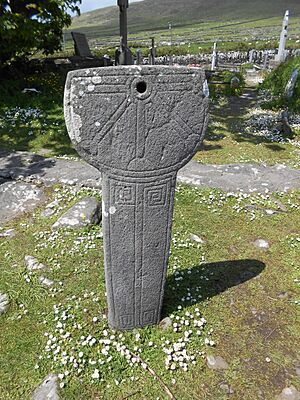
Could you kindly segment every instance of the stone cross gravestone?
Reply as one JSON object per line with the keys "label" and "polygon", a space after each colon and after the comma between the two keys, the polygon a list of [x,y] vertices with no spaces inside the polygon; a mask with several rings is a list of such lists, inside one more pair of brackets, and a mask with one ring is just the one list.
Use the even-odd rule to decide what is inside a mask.
{"label": "stone cross gravestone", "polygon": [[208,100],[203,93],[205,75],[202,70],[195,68],[160,66],[126,66],[82,70],[69,72],[65,90],[65,114],[68,131],[72,141],[80,155],[91,164],[102,171],[104,253],[107,297],[109,313],[108,318],[110,326],[116,329],[125,330],[158,323],[160,318],[170,245],[174,195],[177,171],[190,160],[203,138],[207,126]]}

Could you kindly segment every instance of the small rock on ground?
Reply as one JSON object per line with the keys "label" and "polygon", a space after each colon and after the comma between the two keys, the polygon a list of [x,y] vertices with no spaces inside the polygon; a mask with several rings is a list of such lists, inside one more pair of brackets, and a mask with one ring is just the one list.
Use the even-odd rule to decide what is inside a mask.
{"label": "small rock on ground", "polygon": [[289,386],[291,387],[284,388],[279,396],[277,396],[277,400],[300,400],[300,392],[293,386]]}
{"label": "small rock on ground", "polygon": [[54,283],[55,282],[43,276],[40,276],[39,279],[40,284],[41,284],[46,287],[51,287]]}
{"label": "small rock on ground", "polygon": [[204,240],[195,234],[190,234],[190,239],[195,242],[202,244],[206,243],[205,242]]}
{"label": "small rock on ground", "polygon": [[4,182],[0,187],[0,221],[5,222],[15,218],[20,215],[24,212],[32,211],[41,203],[45,200],[45,198],[43,190],[34,185],[28,183],[14,182]]}
{"label": "small rock on ground", "polygon": [[58,386],[57,382],[58,378],[57,375],[51,374],[44,379],[44,380],[34,391],[32,396],[32,400],[59,400],[59,396],[57,390],[58,390]]}
{"label": "small rock on ground", "polygon": [[0,315],[6,312],[8,308],[9,304],[9,300],[8,295],[4,293],[0,293]]}
{"label": "small rock on ground", "polygon": [[269,244],[266,240],[262,239],[258,239],[253,243],[255,247],[262,249],[269,249],[270,245]]}
{"label": "small rock on ground", "polygon": [[100,223],[101,217],[101,202],[94,197],[86,197],[77,203],[72,207],[61,217],[57,221],[53,226],[54,229],[61,228],[80,228],[85,226],[89,226]]}
{"label": "small rock on ground", "polygon": [[207,358],[207,364],[208,368],[215,370],[217,370],[228,369],[229,367],[228,363],[221,357],[220,356],[216,356],[208,355]]}
{"label": "small rock on ground", "polygon": [[38,262],[38,261],[35,257],[28,255],[26,255],[24,261],[26,266],[29,271],[37,270],[41,270],[46,268],[47,267],[43,264]]}
{"label": "small rock on ground", "polygon": [[15,236],[16,234],[14,229],[9,229],[5,231],[0,233],[0,238],[10,238]]}
{"label": "small rock on ground", "polygon": [[219,386],[222,391],[228,394],[233,394],[234,392],[234,390],[226,383],[221,383],[220,386]]}
{"label": "small rock on ground", "polygon": [[55,213],[55,210],[50,208],[47,208],[41,212],[41,216],[45,218],[47,218],[51,216]]}
{"label": "small rock on ground", "polygon": [[172,322],[171,318],[167,317],[165,318],[164,319],[160,321],[159,326],[162,330],[166,330],[172,326]]}

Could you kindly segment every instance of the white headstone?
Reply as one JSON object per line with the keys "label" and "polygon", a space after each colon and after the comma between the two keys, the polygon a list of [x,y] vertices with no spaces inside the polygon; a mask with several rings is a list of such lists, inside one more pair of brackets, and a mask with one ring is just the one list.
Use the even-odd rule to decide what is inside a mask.
{"label": "white headstone", "polygon": [[215,42],[214,44],[212,58],[211,70],[214,71],[216,67],[217,63],[217,43]]}
{"label": "white headstone", "polygon": [[278,49],[278,53],[275,57],[275,61],[281,62],[285,61],[286,56],[285,47],[288,34],[289,13],[288,9],[285,13],[283,21],[282,29],[280,37],[279,47]]}

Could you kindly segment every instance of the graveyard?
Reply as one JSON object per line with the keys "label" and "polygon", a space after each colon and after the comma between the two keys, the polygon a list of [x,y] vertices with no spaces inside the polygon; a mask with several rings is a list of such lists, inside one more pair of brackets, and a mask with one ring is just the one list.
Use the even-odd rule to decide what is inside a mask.
{"label": "graveyard", "polygon": [[[299,8],[286,10],[285,4],[274,4],[274,15],[261,5],[255,10],[239,11],[238,19],[232,18],[232,5],[214,13],[199,23],[187,13],[181,25],[166,26],[163,6],[158,4],[159,15],[133,24],[133,19],[151,0],[133,3],[120,0],[113,6],[77,16],[66,30],[61,49],[48,56],[38,52],[20,62],[0,63],[0,400],[162,399],[191,400],[300,400],[300,392],[300,101]],[[115,17],[111,25],[97,23],[97,14]]]}

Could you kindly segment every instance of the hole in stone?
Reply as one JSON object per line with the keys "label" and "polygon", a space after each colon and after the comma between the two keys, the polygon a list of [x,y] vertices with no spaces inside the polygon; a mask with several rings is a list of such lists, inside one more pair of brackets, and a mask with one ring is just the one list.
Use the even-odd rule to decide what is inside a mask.
{"label": "hole in stone", "polygon": [[146,82],[142,81],[141,81],[137,83],[136,88],[139,93],[145,93],[147,88],[147,86]]}

